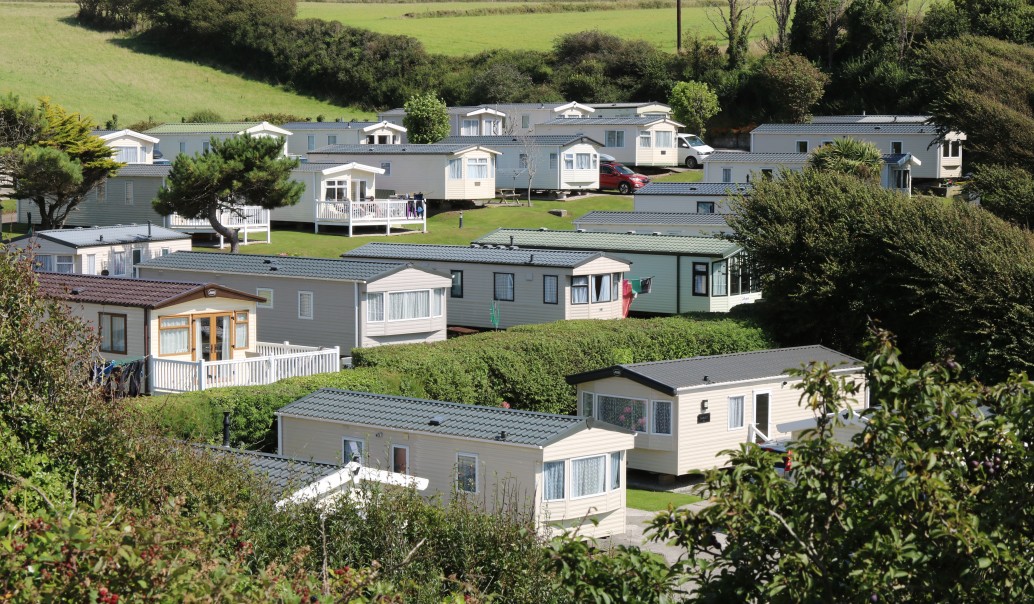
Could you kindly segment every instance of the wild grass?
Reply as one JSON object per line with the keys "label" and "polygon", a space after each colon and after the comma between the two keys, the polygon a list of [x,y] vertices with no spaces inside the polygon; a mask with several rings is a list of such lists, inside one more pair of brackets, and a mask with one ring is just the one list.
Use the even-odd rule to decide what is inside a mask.
{"label": "wild grass", "polygon": [[630,488],[626,489],[626,505],[630,508],[654,512],[666,510],[669,504],[677,507],[701,501],[701,497],[686,494],[663,491],[652,491]]}
{"label": "wild grass", "polygon": [[199,109],[211,109],[229,120],[266,112],[286,112],[304,116],[324,115],[329,117],[366,118],[371,114],[346,107],[340,107],[210,67],[165,56],[160,48],[139,48],[128,36],[96,31],[77,26],[72,18],[78,8],[74,3],[0,2],[0,94],[14,93],[28,101],[45,95],[70,110],[80,112],[101,124],[116,113],[122,126],[151,117],[163,121],[177,121]]}

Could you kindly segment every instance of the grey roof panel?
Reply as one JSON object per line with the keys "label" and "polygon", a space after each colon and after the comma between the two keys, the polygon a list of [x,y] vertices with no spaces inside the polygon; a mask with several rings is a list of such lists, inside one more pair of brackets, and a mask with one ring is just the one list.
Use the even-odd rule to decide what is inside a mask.
{"label": "grey roof panel", "polygon": [[[349,162],[337,161],[339,162],[310,162],[302,161],[297,168],[293,168],[292,172],[311,173],[320,173],[324,170],[341,166]],[[362,163],[361,161],[354,163]]]}
{"label": "grey roof panel", "polygon": [[[333,389],[321,389],[280,409],[279,414],[342,422],[386,429],[411,431],[482,440],[500,440],[501,431],[506,433],[506,442],[525,445],[544,446],[565,434],[586,425],[586,418],[428,400]],[[431,425],[433,418],[440,418],[439,425]]]}
{"label": "grey roof panel", "polygon": [[310,130],[360,130],[369,126],[380,123],[379,121],[326,121],[320,122],[289,122],[280,126],[283,128],[292,132]]}
{"label": "grey roof panel", "polygon": [[542,123],[545,125],[576,125],[580,124],[597,125],[645,125],[668,119],[661,115],[647,115],[649,116],[629,117],[586,117],[574,118],[556,117]]}
{"label": "grey roof panel", "polygon": [[825,123],[793,124],[784,124],[770,123],[762,124],[753,130],[751,134],[827,134],[831,136],[863,136],[867,134],[923,134],[938,135],[935,125],[920,123],[889,123],[885,122],[873,123]]}
{"label": "grey roof panel", "polygon": [[[58,243],[78,248],[153,241],[190,240],[191,235],[155,225],[123,225],[83,228],[57,229],[38,231],[33,236],[42,237]],[[32,237],[27,235],[19,239]]]}
{"label": "grey roof panel", "polygon": [[841,115],[813,116],[811,120],[812,124],[823,123],[827,124],[834,123],[870,123],[874,124],[881,123],[929,123],[933,116],[928,115],[877,115]]}
{"label": "grey roof panel", "polygon": [[618,375],[640,382],[664,392],[674,393],[682,389],[780,377],[785,375],[788,369],[797,368],[812,362],[824,362],[841,370],[857,370],[863,366],[863,361],[819,345],[786,348],[707,356],[633,364],[617,365],[596,371],[568,376],[566,381],[575,384]]}
{"label": "grey roof panel", "polygon": [[191,134],[235,134],[256,126],[261,125],[262,122],[222,122],[200,123],[188,123],[166,123],[147,130],[142,133],[154,136],[164,134],[176,135]]}
{"label": "grey roof panel", "polygon": [[168,176],[172,168],[171,164],[127,164],[118,170],[117,177],[157,177],[164,178]]}
{"label": "grey roof panel", "polygon": [[342,466],[311,461],[249,450],[232,449],[203,445],[192,445],[199,453],[216,456],[225,457],[242,462],[254,474],[268,481],[278,496],[293,492],[336,472],[343,470]]}
{"label": "grey roof panel", "polygon": [[325,154],[348,155],[358,157],[364,155],[437,155],[450,154],[476,146],[476,143],[458,144],[437,144],[398,144],[392,145],[346,144],[326,146],[307,153],[311,156]]}
{"label": "grey roof panel", "polygon": [[147,268],[179,270],[195,272],[241,274],[270,274],[275,276],[347,281],[366,282],[405,268],[407,264],[396,262],[378,262],[342,259],[219,253],[215,252],[189,252],[182,251],[148,260],[138,265]]}
{"label": "grey roof panel", "polygon": [[474,242],[482,244],[508,245],[512,236],[515,246],[551,249],[570,249],[622,253],[634,253],[723,257],[731,254],[740,248],[737,244],[711,237],[703,237],[595,232],[517,229],[497,229]]}
{"label": "grey roof panel", "polygon": [[600,252],[532,249],[533,250],[512,249],[508,247],[492,248],[452,245],[377,243],[369,243],[341,255],[346,258],[355,257],[390,259],[408,261],[429,260],[433,261],[536,266],[572,268],[604,255]]}
{"label": "grey roof panel", "polygon": [[772,153],[750,152],[725,152],[719,151],[714,153],[704,160],[707,163],[719,164],[722,163],[766,163],[775,165],[798,164],[802,164],[807,162],[809,154],[805,153]]}
{"label": "grey roof panel", "polygon": [[647,195],[662,195],[667,196],[674,195],[697,196],[721,196],[746,192],[752,188],[751,183],[712,183],[696,182],[692,183],[662,182],[653,181],[635,191],[634,196]]}
{"label": "grey roof panel", "polygon": [[553,146],[564,146],[568,144],[585,141],[600,146],[604,144],[589,137],[581,135],[563,135],[530,135],[525,137],[509,136],[450,136],[440,141],[439,144],[455,144],[480,145],[489,147],[522,146],[526,144],[530,145]]}
{"label": "grey roof panel", "polygon": [[574,220],[574,224],[618,224],[641,225],[691,225],[728,227],[725,214],[709,213],[694,213],[623,211],[594,211]]}

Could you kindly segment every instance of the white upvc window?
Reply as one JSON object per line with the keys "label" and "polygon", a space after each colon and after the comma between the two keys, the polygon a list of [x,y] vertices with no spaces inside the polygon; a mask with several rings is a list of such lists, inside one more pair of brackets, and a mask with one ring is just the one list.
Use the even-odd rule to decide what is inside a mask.
{"label": "white upvc window", "polygon": [[430,290],[419,290],[415,291],[393,292],[388,293],[388,321],[394,321],[428,318],[430,314]]}
{"label": "white upvc window", "polygon": [[432,298],[432,306],[431,313],[433,317],[440,317],[443,313],[445,293],[445,288],[435,288]]}
{"label": "white upvc window", "polygon": [[479,135],[479,121],[476,119],[464,119],[462,122],[460,136],[475,136]]}
{"label": "white upvc window", "polygon": [[383,176],[391,176],[391,168],[392,166],[390,162],[381,162],[380,167],[384,172]]}
{"label": "white upvc window", "polygon": [[744,428],[744,396],[736,396],[728,398],[728,430],[734,430]]}
{"label": "white upvc window", "polygon": [[360,438],[350,437],[347,436],[343,438],[343,459],[344,463],[348,463],[358,458],[361,464],[364,459],[366,449],[364,440]]}
{"label": "white upvc window", "polygon": [[456,458],[456,487],[457,491],[475,494],[479,492],[479,470],[478,455],[474,453],[467,453],[459,452]]}
{"label": "white upvc window", "polygon": [[35,258],[36,269],[42,272],[54,272],[54,258],[50,255],[36,255]]}
{"label": "white upvc window", "polygon": [[548,501],[563,500],[566,496],[566,460],[555,461],[545,462],[543,466],[543,500]]}
{"label": "white upvc window", "polygon": [[467,163],[468,175],[470,179],[486,179],[489,177],[488,158],[468,158]]}
{"label": "white upvc window", "polygon": [[592,165],[591,158],[591,154],[587,153],[577,153],[576,156],[576,165],[577,169],[582,170],[586,170],[591,169]]}
{"label": "white upvc window", "polygon": [[621,465],[623,454],[622,450],[610,453],[610,479],[609,490],[616,490],[621,487],[622,465]]}
{"label": "white upvc window", "polygon": [[647,432],[647,401],[643,399],[635,399],[624,397],[599,394],[595,397],[596,401],[594,417],[606,422],[639,432]]}
{"label": "white upvc window", "polygon": [[598,169],[598,158],[599,156],[597,154],[593,153],[591,157],[591,169],[596,170]]}
{"label": "white upvc window", "polygon": [[126,274],[126,253],[123,251],[116,251],[111,254],[110,261],[111,267],[109,271],[110,275],[120,276]]}
{"label": "white upvc window", "polygon": [[298,318],[303,319],[310,320],[314,319],[314,293],[310,291],[298,291]]}
{"label": "white upvc window", "polygon": [[311,151],[315,150],[316,146],[316,139],[315,135],[307,135],[307,151]]}
{"label": "white upvc window", "polygon": [[522,115],[521,118],[521,127],[524,129],[528,129],[530,126],[530,116],[528,115]]}
{"label": "white upvc window", "polygon": [[97,271],[96,264],[96,254],[88,254],[85,258],[85,263],[84,274],[95,275]]}
{"label": "white upvc window", "polygon": [[961,141],[956,140],[954,141],[945,141],[942,145],[942,156],[946,158],[956,158],[961,156]]}
{"label": "white upvc window", "polygon": [[589,276],[573,276],[571,279],[571,304],[589,304]]}
{"label": "white upvc window", "polygon": [[382,322],[384,319],[384,293],[366,293],[367,315],[367,322]]}
{"label": "white upvc window", "polygon": [[502,121],[499,119],[489,119],[485,121],[484,135],[498,135],[502,134]]}
{"label": "white upvc window", "polygon": [[190,316],[173,316],[171,317],[160,317],[159,322],[159,355],[186,354],[190,352],[189,342],[190,338]]}
{"label": "white upvc window", "polygon": [[558,165],[558,154],[554,153],[549,153],[549,169],[553,170],[557,169]]}
{"label": "white upvc window", "polygon": [[139,163],[139,147],[115,147],[115,160],[122,163]]}
{"label": "white upvc window", "polygon": [[249,345],[249,313],[246,311],[238,311],[234,313],[234,337],[233,344],[234,348],[246,349]]}
{"label": "white upvc window", "polygon": [[392,471],[401,474],[410,474],[409,447],[405,445],[392,445]]}
{"label": "white upvc window", "polygon": [[674,141],[673,133],[672,131],[662,130],[655,132],[655,143],[657,148],[670,148],[674,146],[673,139]]}
{"label": "white upvc window", "polygon": [[348,180],[328,180],[326,183],[325,201],[331,201],[340,202],[348,200]]}
{"label": "white upvc window", "polygon": [[449,179],[463,179],[462,160],[460,159],[450,159],[448,163],[448,175]]}
{"label": "white upvc window", "polygon": [[660,401],[654,400],[652,404],[651,432],[655,434],[672,435],[672,401]]}
{"label": "white upvc window", "polygon": [[574,154],[570,153],[565,153],[563,157],[564,157],[564,169],[569,170],[574,169],[574,160],[575,162]]}
{"label": "white upvc window", "polygon": [[274,289],[270,288],[256,288],[256,295],[265,298],[265,302],[260,302],[256,304],[256,308],[274,308]]}
{"label": "white upvc window", "polygon": [[624,147],[624,135],[626,133],[622,130],[605,130],[604,142],[606,147]]}
{"label": "white upvc window", "polygon": [[178,143],[178,147],[179,153],[186,153],[186,142],[182,141]]}
{"label": "white upvc window", "polygon": [[327,138],[327,142],[328,146],[337,144],[337,136],[335,135],[328,135]]}
{"label": "white upvc window", "polygon": [[134,205],[134,196],[133,181],[125,181],[125,205]]}
{"label": "white upvc window", "polygon": [[732,183],[732,168],[726,167],[722,169],[722,181],[720,182],[727,183]]}
{"label": "white upvc window", "polygon": [[571,499],[576,499],[600,494],[606,492],[607,476],[607,455],[597,455],[581,458],[571,459],[572,477]]}
{"label": "white upvc window", "polygon": [[644,130],[639,132],[639,146],[642,148],[651,148],[652,138],[650,131]]}
{"label": "white upvc window", "polygon": [[70,255],[56,255],[55,270],[58,273],[70,274],[74,272],[74,256]]}

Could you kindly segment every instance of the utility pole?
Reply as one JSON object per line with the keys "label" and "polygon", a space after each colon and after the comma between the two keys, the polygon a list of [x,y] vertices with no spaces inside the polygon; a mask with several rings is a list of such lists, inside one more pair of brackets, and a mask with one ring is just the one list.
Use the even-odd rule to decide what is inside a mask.
{"label": "utility pole", "polygon": [[680,53],[682,46],[681,34],[682,28],[682,0],[677,0],[677,52]]}

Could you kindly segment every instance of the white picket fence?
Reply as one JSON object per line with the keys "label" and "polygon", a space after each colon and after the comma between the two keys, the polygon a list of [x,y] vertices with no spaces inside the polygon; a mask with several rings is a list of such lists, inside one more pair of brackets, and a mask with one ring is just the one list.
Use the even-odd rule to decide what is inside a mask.
{"label": "white picket fence", "polygon": [[427,232],[426,224],[427,214],[426,202],[422,200],[392,199],[377,199],[358,201],[347,200],[339,201],[315,201],[315,229],[318,234],[320,224],[348,225],[350,237],[354,226],[385,226],[388,234],[393,225],[414,224],[421,225],[422,231]]}
{"label": "white picket fence", "polygon": [[173,360],[151,357],[149,373],[153,390],[157,392],[187,392],[219,387],[265,385],[286,378],[335,372],[340,370],[340,352],[338,347],[320,348],[258,342],[256,346],[258,356],[239,359],[206,362],[201,360],[195,362]]}
{"label": "white picket fence", "polygon": [[[240,209],[240,213],[228,211],[221,212],[219,216],[219,223],[228,228],[239,230],[240,242],[245,245],[256,241],[248,239],[251,234],[262,234],[264,238],[257,241],[266,243],[270,242],[270,233],[271,217],[270,210],[257,206],[245,206]],[[186,218],[177,214],[172,214],[166,217],[165,226],[168,228],[192,233],[197,232],[215,232],[207,218],[196,219]],[[220,235],[220,249],[225,245],[223,239]]]}

